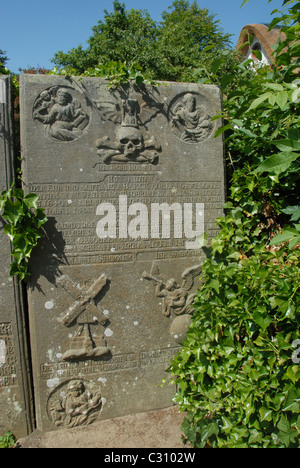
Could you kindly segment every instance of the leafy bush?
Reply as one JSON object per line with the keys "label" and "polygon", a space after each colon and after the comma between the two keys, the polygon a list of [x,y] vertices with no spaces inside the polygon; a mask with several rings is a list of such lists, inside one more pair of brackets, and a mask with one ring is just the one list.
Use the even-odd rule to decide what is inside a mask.
{"label": "leafy bush", "polygon": [[9,238],[12,243],[13,248],[11,254],[15,260],[11,263],[10,272],[10,276],[18,275],[21,280],[28,280],[30,276],[28,261],[31,255],[33,249],[37,244],[41,234],[40,227],[48,222],[43,209],[38,207],[37,204],[39,197],[35,194],[30,193],[26,197],[23,190],[15,188],[12,183],[10,189],[1,193],[0,198],[0,210],[1,216],[5,222],[4,228],[4,232]]}
{"label": "leafy bush", "polygon": [[0,436],[0,448],[10,448],[14,447],[16,442],[15,439],[14,435],[9,431],[3,436]]}
{"label": "leafy bush", "polygon": [[[210,255],[203,265],[203,285],[196,296],[194,317],[182,350],[172,362],[169,371],[178,388],[174,399],[187,414],[182,429],[188,441],[195,447],[298,447],[300,431],[300,396],[299,383],[300,369],[295,354],[295,345],[299,344],[300,289],[299,247],[300,243],[299,206],[299,152],[300,148],[299,85],[294,71],[299,68],[299,2],[284,0],[283,4],[293,4],[284,16],[286,38],[279,41],[275,52],[276,62],[272,70],[267,67],[254,70],[247,62],[237,66],[235,77],[236,88],[225,88],[224,116],[225,124],[219,132],[226,132],[228,176],[230,190],[225,217],[217,220],[221,231],[210,247]],[[273,20],[272,26],[283,20],[281,16]],[[215,64],[215,70],[220,66],[220,62]],[[212,83],[217,76],[211,75]]]}
{"label": "leafy bush", "polygon": [[88,39],[86,48],[79,46],[66,53],[59,51],[52,60],[58,69],[62,68],[73,75],[83,75],[97,71],[99,76],[106,76],[108,68],[125,65],[129,70],[138,66],[143,70],[145,75],[153,80],[188,81],[207,77],[207,71],[210,67],[211,62],[225,49],[228,53],[227,67],[231,68],[231,61],[236,62],[235,54],[230,50],[230,35],[224,33],[214,15],[206,9],[199,7],[196,1],[190,2],[186,0],[174,0],[168,10],[162,13],[162,20],[159,24],[152,20],[147,10],[126,10],[124,4],[116,0],[112,2],[114,10],[111,14],[105,10],[104,21],[99,21],[97,25],[93,27],[93,35]]}

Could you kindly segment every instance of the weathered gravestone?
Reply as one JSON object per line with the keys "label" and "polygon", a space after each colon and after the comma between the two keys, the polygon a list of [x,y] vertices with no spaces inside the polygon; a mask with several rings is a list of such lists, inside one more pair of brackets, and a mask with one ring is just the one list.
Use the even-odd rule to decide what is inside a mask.
{"label": "weathered gravestone", "polygon": [[38,428],[44,430],[89,424],[98,418],[104,419],[171,406],[175,388],[169,384],[161,389],[161,381],[172,357],[179,348],[191,317],[191,305],[196,289],[204,255],[196,239],[205,230],[210,238],[216,232],[215,218],[221,215],[224,201],[224,174],[222,138],[213,138],[219,121],[212,122],[211,117],[221,111],[221,97],[218,87],[169,83],[155,87],[125,86],[121,89],[108,89],[107,82],[99,78],[72,78],[22,75],[21,80],[21,104],[23,176],[26,191],[37,193],[49,219],[46,228],[46,235],[32,261],[32,279],[29,290],[29,306]]}
{"label": "weathered gravestone", "polygon": [[[4,233],[4,221],[0,216],[0,255],[1,259],[0,280],[0,436],[10,430],[17,437],[23,437],[32,431],[32,397],[30,389],[30,379],[26,338],[23,301],[19,282],[15,279],[10,278],[11,248],[8,237]],[[14,180],[14,158],[12,112],[11,85],[9,76],[0,76],[0,193],[10,188],[10,182]]]}

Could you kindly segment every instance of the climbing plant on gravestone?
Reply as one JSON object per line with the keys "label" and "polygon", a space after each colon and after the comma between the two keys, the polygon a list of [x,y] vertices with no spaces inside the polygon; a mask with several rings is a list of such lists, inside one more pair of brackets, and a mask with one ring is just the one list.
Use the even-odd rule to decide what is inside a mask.
{"label": "climbing plant on gravestone", "polygon": [[244,62],[236,68],[236,89],[231,89],[224,103],[225,124],[221,131],[225,132],[227,161],[230,172],[228,201],[225,207],[225,217],[218,220],[220,233],[210,246],[210,256],[203,265],[203,287],[199,290],[194,304],[195,310],[192,323],[182,350],[172,362],[169,371],[178,389],[174,399],[187,415],[182,427],[186,439],[195,447],[217,447],[290,448],[299,446],[300,416],[299,364],[295,351],[299,342],[300,302],[299,234],[299,151],[299,85],[295,72],[299,67],[299,3],[285,0],[282,7],[289,6],[286,13],[275,18],[270,27],[285,20],[284,35],[277,44],[273,69],[259,68],[254,73],[250,62]]}
{"label": "climbing plant on gravestone", "polygon": [[11,264],[10,273],[11,276],[17,275],[22,280],[26,281],[30,278],[29,265],[29,261],[32,251],[37,245],[38,241],[41,237],[41,227],[47,222],[47,218],[44,213],[43,209],[38,207],[37,204],[39,197],[35,194],[31,193],[25,196],[23,189],[15,188],[12,183],[9,190],[3,191],[0,197],[0,212],[1,216],[5,222],[4,228],[4,232],[9,238],[12,244],[12,250],[11,254],[14,259]]}

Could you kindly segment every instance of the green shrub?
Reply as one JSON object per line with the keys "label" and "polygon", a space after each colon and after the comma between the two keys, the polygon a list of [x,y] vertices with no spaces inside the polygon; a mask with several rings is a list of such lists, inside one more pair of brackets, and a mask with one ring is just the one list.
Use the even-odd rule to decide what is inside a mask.
{"label": "green shrub", "polygon": [[25,196],[24,191],[14,187],[12,183],[10,189],[2,192],[0,196],[0,212],[1,216],[5,222],[4,228],[4,232],[9,238],[12,244],[12,250],[11,254],[14,260],[11,264],[10,271],[10,276],[18,275],[19,279],[27,281],[30,277],[29,268],[29,259],[33,250],[37,245],[38,241],[41,237],[41,228],[47,221],[43,208],[38,208],[37,204],[39,197],[35,194],[31,193]]}
{"label": "green shrub", "polygon": [[3,436],[0,436],[0,448],[10,448],[14,447],[16,442],[15,439],[14,435],[9,431]]}
{"label": "green shrub", "polygon": [[273,69],[266,67],[255,70],[246,62],[236,66],[235,89],[231,86],[224,104],[225,124],[219,132],[225,132],[226,141],[229,194],[224,218],[217,220],[221,231],[210,247],[210,255],[203,265],[203,285],[195,298],[193,320],[182,350],[173,360],[169,369],[172,379],[178,385],[174,400],[187,415],[182,427],[187,440],[195,447],[287,447],[298,447],[300,431],[299,346],[299,342],[300,302],[300,279],[299,256],[300,237],[299,182],[300,119],[299,112],[299,83],[294,72],[299,68],[299,2],[284,0],[283,4],[293,5],[283,17],[275,18],[273,25],[284,19],[286,38],[279,41],[275,52],[276,62]]}

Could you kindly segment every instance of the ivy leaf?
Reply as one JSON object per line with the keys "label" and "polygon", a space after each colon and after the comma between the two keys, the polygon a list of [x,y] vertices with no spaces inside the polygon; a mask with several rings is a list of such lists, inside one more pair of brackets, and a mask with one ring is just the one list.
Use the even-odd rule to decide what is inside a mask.
{"label": "ivy leaf", "polygon": [[289,447],[290,443],[294,441],[297,436],[297,435],[296,431],[294,431],[289,422],[285,416],[281,416],[281,418],[279,421],[278,426],[277,426],[279,430],[278,437],[281,442],[287,447]]}
{"label": "ivy leaf", "polygon": [[22,234],[19,234],[15,236],[13,240],[13,244],[17,250],[23,253],[25,257],[25,252],[24,254],[26,247],[26,241]]}
{"label": "ivy leaf", "polygon": [[262,433],[257,430],[258,429],[253,429],[250,433],[249,444],[259,443],[262,442]]}
{"label": "ivy leaf", "polygon": [[21,189],[15,189],[13,194],[15,198],[17,198],[21,200],[24,198],[24,191]]}
{"label": "ivy leaf", "polygon": [[300,411],[300,402],[299,393],[297,393],[294,389],[290,389],[288,392],[287,398],[283,409],[281,410],[284,411],[291,411],[297,413],[299,413]]}
{"label": "ivy leaf", "polygon": [[3,214],[3,218],[8,222],[15,226],[21,217],[22,213],[19,208],[13,201],[9,200],[7,200],[5,204],[5,206]]}
{"label": "ivy leaf", "polygon": [[203,443],[207,441],[212,435],[218,435],[219,431],[219,428],[217,423],[215,422],[213,422],[205,426],[201,429],[201,442]]}
{"label": "ivy leaf", "polygon": [[5,235],[7,235],[12,242],[13,240],[13,228],[11,224],[6,224],[4,227],[4,231]]}
{"label": "ivy leaf", "polygon": [[261,421],[268,421],[268,422],[272,421],[272,415],[273,411],[270,409],[265,407],[261,407],[259,410],[260,415],[261,417]]}
{"label": "ivy leaf", "polygon": [[299,369],[298,365],[293,365],[295,366],[289,366],[284,376],[283,375],[283,379],[290,380],[295,384],[299,379]]}
{"label": "ivy leaf", "polygon": [[217,279],[213,279],[212,281],[211,279],[209,286],[212,288],[219,294],[220,288],[220,284],[218,280]]}
{"label": "ivy leaf", "polygon": [[265,331],[272,322],[273,321],[267,314],[263,315],[261,314],[257,311],[255,311],[253,315],[255,322]]}
{"label": "ivy leaf", "polygon": [[38,208],[37,203],[39,199],[39,196],[35,194],[31,193],[30,193],[23,200],[28,209],[35,208],[33,209],[37,209]]}

